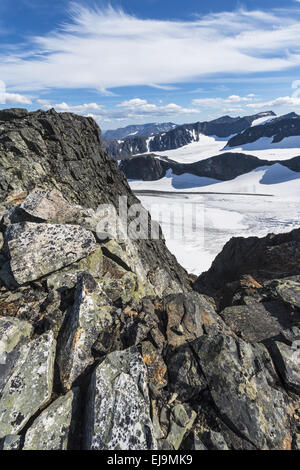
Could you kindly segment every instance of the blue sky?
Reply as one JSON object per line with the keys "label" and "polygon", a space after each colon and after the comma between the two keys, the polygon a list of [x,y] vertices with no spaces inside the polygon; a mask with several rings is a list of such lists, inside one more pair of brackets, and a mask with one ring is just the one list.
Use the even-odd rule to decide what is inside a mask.
{"label": "blue sky", "polygon": [[251,114],[271,109],[280,114],[292,111],[300,112],[300,1],[292,0],[247,0],[243,2],[214,0],[207,1],[191,0],[112,0],[109,4],[101,0],[83,0],[75,2],[56,0],[0,0],[0,107],[25,107],[31,110],[55,108],[59,111],[70,111],[94,117],[102,129],[122,127],[128,124],[158,121],[170,121],[179,123],[210,119],[224,114],[239,115]]}

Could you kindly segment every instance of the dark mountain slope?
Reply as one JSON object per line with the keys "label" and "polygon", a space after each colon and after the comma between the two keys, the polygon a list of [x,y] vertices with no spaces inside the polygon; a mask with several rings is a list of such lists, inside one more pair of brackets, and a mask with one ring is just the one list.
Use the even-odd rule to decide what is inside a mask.
{"label": "dark mountain slope", "polygon": [[273,165],[278,163],[296,172],[300,171],[300,156],[287,161],[275,161],[263,160],[253,156],[240,153],[233,153],[229,152],[190,164],[179,163],[165,157],[161,157],[154,154],[139,156],[124,160],[120,164],[119,169],[125,174],[128,179],[135,179],[147,181],[153,181],[158,180],[164,177],[169,169],[175,174],[179,175],[187,173],[201,177],[206,177],[224,181],[233,179],[245,173],[247,173],[259,167]]}

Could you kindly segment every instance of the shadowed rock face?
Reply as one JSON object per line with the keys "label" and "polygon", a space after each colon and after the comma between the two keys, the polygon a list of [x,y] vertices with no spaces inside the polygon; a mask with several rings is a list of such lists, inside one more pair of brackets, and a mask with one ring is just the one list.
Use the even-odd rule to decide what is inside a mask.
{"label": "shadowed rock face", "polygon": [[215,289],[220,289],[230,282],[239,280],[242,275],[251,275],[260,282],[270,279],[292,276],[298,274],[300,270],[300,228],[289,233],[276,235],[271,234],[264,238],[252,237],[246,238],[233,238],[226,244],[222,251],[217,257],[208,271],[199,276],[195,284],[195,289],[201,291],[204,287],[208,287]]}

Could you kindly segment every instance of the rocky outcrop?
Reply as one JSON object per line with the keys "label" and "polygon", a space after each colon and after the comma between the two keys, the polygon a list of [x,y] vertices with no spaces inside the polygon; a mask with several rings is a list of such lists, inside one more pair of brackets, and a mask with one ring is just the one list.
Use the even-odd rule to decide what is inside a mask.
{"label": "rocky outcrop", "polygon": [[[82,221],[89,222],[100,204],[112,204],[118,211],[119,205],[119,196],[127,197],[127,207],[139,202],[132,193],[123,174],[119,172],[116,163],[111,160],[101,146],[100,131],[94,120],[67,113],[57,113],[53,110],[46,112],[40,111],[29,113],[24,110],[3,110],[0,115],[0,201],[5,202],[4,213],[7,208],[22,204],[27,195],[35,188],[56,189],[60,191],[67,202],[73,205],[80,205],[86,209],[76,221],[88,228]],[[138,240],[134,242],[137,257],[143,260],[143,264],[149,276],[154,277],[163,271],[166,290],[172,284],[186,286],[190,283],[187,274],[167,249],[163,240]],[[52,199],[50,213],[56,203]],[[28,206],[33,203],[27,201]]]}
{"label": "rocky outcrop", "polygon": [[205,288],[220,289],[230,282],[237,281],[244,275],[251,275],[260,283],[269,279],[282,278],[299,274],[300,266],[300,229],[296,229],[291,232],[277,235],[271,234],[264,238],[252,237],[246,238],[234,238],[229,241],[214,261],[210,270],[200,276],[195,283],[195,289],[202,292]]}
{"label": "rocky outcrop", "polygon": [[[124,236],[124,226],[120,224],[121,237],[112,232],[104,238],[97,228],[104,215],[84,204],[72,187],[59,191],[59,176],[52,172],[45,187],[39,186],[28,192],[26,182],[22,191],[4,195],[0,207],[0,230],[3,240],[0,257],[0,449],[11,450],[192,450],[236,450],[299,449],[300,403],[299,373],[300,327],[299,291],[300,287],[299,230],[281,235],[230,241],[209,272],[199,278],[193,291],[190,278],[167,251],[159,259],[165,243],[146,240],[142,243]],[[29,122],[35,128],[37,116],[15,111],[1,113],[3,129],[21,122],[25,129]],[[62,119],[71,124],[73,116],[38,113],[38,119],[57,123]],[[63,149],[69,147],[68,138],[57,131],[56,137],[52,135],[54,148],[60,140]],[[85,133],[91,138],[89,120],[81,119],[83,141],[89,146]],[[113,182],[108,185],[114,197],[124,177],[115,168],[113,178],[120,179],[115,188]],[[91,192],[90,197],[107,200],[108,195]],[[125,192],[132,202],[136,200],[124,183]],[[45,136],[40,145],[51,145]],[[107,170],[102,160],[102,179]],[[25,182],[30,178],[23,166]],[[73,159],[80,157],[70,149]],[[22,178],[15,175],[21,185]],[[13,139],[18,142],[18,132]]]}
{"label": "rocky outcrop", "polygon": [[127,138],[123,141],[112,139],[104,139],[103,144],[109,155],[113,158],[118,160],[123,159],[129,156],[134,155],[152,152],[164,151],[176,149],[189,144],[200,140],[202,135],[211,136],[215,136],[219,138],[225,138],[248,129],[255,120],[261,117],[268,116],[276,116],[271,110],[270,112],[265,112],[250,116],[240,117],[233,118],[229,116],[224,116],[215,120],[182,125],[168,131],[159,133],[148,138],[139,136],[130,138]]}

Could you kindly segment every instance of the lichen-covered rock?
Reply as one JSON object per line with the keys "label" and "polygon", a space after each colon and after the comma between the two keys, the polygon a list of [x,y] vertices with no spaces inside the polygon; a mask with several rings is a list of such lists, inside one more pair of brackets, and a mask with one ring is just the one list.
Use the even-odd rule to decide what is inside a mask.
{"label": "lichen-covered rock", "polygon": [[[256,303],[250,305],[236,306],[229,307],[224,310],[220,314],[224,321],[230,329],[247,342],[259,342],[279,335],[283,330],[291,328],[295,321],[295,316],[291,315],[289,310],[284,303],[277,301],[270,301],[272,302]],[[298,316],[300,323],[300,313]]]}
{"label": "lichen-covered rock", "polygon": [[66,395],[59,398],[55,401],[47,408],[42,413],[33,423],[26,433],[23,450],[67,450],[73,448],[75,437],[75,424],[78,412],[79,398],[79,389],[75,388],[67,393]]}
{"label": "lichen-covered rock", "polygon": [[193,349],[198,357],[201,368],[207,381],[209,390],[222,419],[237,433],[252,443],[257,449],[291,450],[292,443],[291,420],[294,412],[291,400],[283,389],[279,389],[276,383],[277,379],[269,356],[265,348],[261,345],[252,345],[225,335],[217,335],[213,336],[202,336],[197,342],[193,343]]}
{"label": "lichen-covered rock", "polygon": [[51,396],[53,383],[54,363],[56,344],[52,331],[41,336],[22,347],[20,351],[20,355],[11,374],[2,391],[0,401],[0,437],[20,432],[31,417],[44,405],[49,401]]}
{"label": "lichen-covered rock", "polygon": [[7,435],[1,440],[0,441],[0,450],[7,451],[12,451],[21,450],[21,448],[23,440],[22,436],[16,435]]}
{"label": "lichen-covered rock", "polygon": [[191,429],[197,416],[196,412],[181,404],[177,404],[171,411],[170,423],[170,431],[167,438],[167,443],[171,446],[169,450],[178,450],[180,447],[184,438]]}
{"label": "lichen-covered rock", "polygon": [[297,308],[300,309],[300,277],[297,281],[292,279],[282,280],[283,281],[278,281],[277,284],[276,290],[280,298],[287,304],[293,307],[293,308]]}
{"label": "lichen-covered rock", "polygon": [[96,450],[155,450],[156,446],[150,414],[150,404],[147,385],[147,369],[137,348],[133,348],[123,351],[114,352],[108,355],[102,363],[97,367],[92,376],[89,388],[86,404],[86,415],[85,448]]}
{"label": "lichen-covered rock", "polygon": [[146,284],[148,284],[147,274],[135,246],[129,238],[125,238],[122,241],[110,240],[103,246],[103,250],[104,254],[118,263],[122,266],[133,272]]}
{"label": "lichen-covered rock", "polygon": [[33,327],[30,323],[13,318],[0,317],[0,393],[18,356],[18,349],[25,341],[30,339],[33,331]]}
{"label": "lichen-covered rock", "polygon": [[73,308],[68,312],[63,331],[59,340],[58,355],[58,361],[60,372],[61,381],[65,389],[69,389],[75,381],[94,360],[92,354],[92,347],[101,332],[109,328],[112,323],[112,313],[113,309],[108,298],[99,285],[89,273],[84,273],[79,276],[77,289],[75,295],[75,300]]}
{"label": "lichen-covered rock", "polygon": [[51,290],[61,292],[76,287],[79,274],[85,272],[96,278],[101,277],[102,272],[103,260],[103,256],[102,252],[101,247],[97,246],[97,248],[91,254],[67,267],[55,272],[48,277],[47,278],[47,287]]}
{"label": "lichen-covered rock", "polygon": [[26,222],[14,224],[8,227],[5,235],[10,262],[11,270],[17,282],[21,285],[31,281],[35,280],[71,264],[93,252],[96,248],[95,239],[92,233],[78,226],[72,225],[44,224],[39,224]]}

